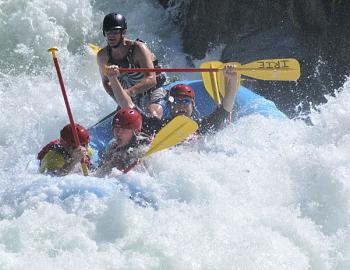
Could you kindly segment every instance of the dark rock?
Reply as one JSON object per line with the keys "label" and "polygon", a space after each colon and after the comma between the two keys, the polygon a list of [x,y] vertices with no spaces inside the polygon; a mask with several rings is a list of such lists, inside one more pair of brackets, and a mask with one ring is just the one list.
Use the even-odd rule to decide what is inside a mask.
{"label": "dark rock", "polygon": [[168,0],[159,0],[159,2],[164,8],[168,8],[170,6],[168,5],[170,1]]}
{"label": "dark rock", "polygon": [[[221,43],[226,45],[222,53],[221,61],[236,61],[244,63],[259,59],[290,57],[297,58],[301,64],[302,76],[298,82],[275,82],[251,81],[249,85],[260,93],[275,101],[283,111],[292,116],[296,114],[295,107],[301,102],[307,109],[310,103],[317,104],[325,101],[324,95],[333,93],[334,89],[339,87],[343,84],[345,76],[350,74],[350,1],[342,0],[247,0],[243,1],[227,0],[214,1],[210,0],[191,0],[188,5],[182,5],[182,11],[178,12],[175,19],[182,31],[184,52],[188,54],[194,59],[203,59],[210,50]],[[160,0],[165,7],[181,2]]]}

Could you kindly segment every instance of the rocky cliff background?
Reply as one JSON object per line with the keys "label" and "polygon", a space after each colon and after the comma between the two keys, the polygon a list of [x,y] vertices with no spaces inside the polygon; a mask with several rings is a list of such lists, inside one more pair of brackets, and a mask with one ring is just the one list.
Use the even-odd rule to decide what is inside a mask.
{"label": "rocky cliff background", "polygon": [[334,94],[334,90],[341,86],[345,79],[345,75],[350,75],[350,0],[222,0],[218,1],[206,0],[158,0],[169,13],[173,21],[178,25],[183,37],[183,50],[188,54],[190,59],[203,59],[207,52],[219,45],[224,45],[220,61],[236,61],[244,63],[260,59],[288,57],[296,58],[301,62],[302,76],[298,82],[279,82],[247,81],[246,84],[261,94],[276,102],[280,109],[290,116],[300,115],[300,111],[307,112],[311,106],[327,101],[324,94]]}

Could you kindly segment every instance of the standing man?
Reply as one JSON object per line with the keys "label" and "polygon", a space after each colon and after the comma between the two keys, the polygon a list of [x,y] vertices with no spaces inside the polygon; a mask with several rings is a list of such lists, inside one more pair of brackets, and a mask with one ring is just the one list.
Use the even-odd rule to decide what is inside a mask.
{"label": "standing man", "polygon": [[[127,23],[125,17],[118,13],[114,12],[105,16],[103,23],[103,33],[107,41],[107,46],[100,50],[97,56],[97,60],[99,67],[103,85],[107,93],[117,102],[114,96],[110,81],[107,75],[107,71],[116,67],[129,68],[151,68],[158,67],[158,62],[153,54],[143,41],[139,40],[130,40],[125,37],[127,30]],[[131,97],[133,101],[144,113],[160,119],[163,114],[163,109],[161,105],[166,93],[162,86],[166,79],[164,74],[152,72],[131,72],[127,73],[120,73],[118,79],[124,91]]]}

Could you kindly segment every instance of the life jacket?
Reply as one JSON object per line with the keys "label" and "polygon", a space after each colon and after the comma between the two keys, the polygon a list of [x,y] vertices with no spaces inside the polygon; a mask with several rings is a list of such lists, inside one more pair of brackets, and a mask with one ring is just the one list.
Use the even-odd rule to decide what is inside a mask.
{"label": "life jacket", "polygon": [[[37,159],[41,162],[42,160],[45,156],[50,150],[54,150],[60,154],[61,154],[64,159],[66,160],[70,158],[71,158],[71,156],[62,146],[59,139],[58,139],[51,141],[41,149],[39,153],[37,155]],[[91,157],[89,154],[84,157],[83,156],[82,162],[84,162],[88,167],[90,170],[91,164]]]}
{"label": "life jacket", "polygon": [[112,162],[112,166],[123,172],[127,172],[136,165],[145,152],[147,147],[152,141],[153,137],[145,133],[138,133],[138,135],[134,135],[130,143],[126,146],[114,149],[109,146],[113,145],[114,139],[108,146],[106,151],[108,154],[102,157],[108,162]]}
{"label": "life jacket", "polygon": [[[133,59],[133,55],[136,45],[136,41],[145,42],[139,39],[135,39],[129,47],[127,55],[123,59],[116,61],[118,60],[113,59],[112,54],[112,49],[108,44],[107,46],[108,60],[108,64],[113,65],[117,65],[123,68],[140,68],[140,66],[135,64]],[[130,88],[140,82],[144,77],[143,72],[127,72],[121,73],[118,78],[121,84],[124,89]],[[146,95],[144,94],[159,88],[163,86],[166,80],[165,73],[160,72],[156,72],[156,86],[139,95]],[[160,68],[157,58],[153,62],[154,68]]]}
{"label": "life jacket", "polygon": [[212,134],[219,130],[223,128],[227,125],[227,123],[231,122],[231,113],[226,111],[223,107],[224,106],[219,106],[211,114],[201,119],[199,123],[199,128],[197,131],[198,134],[203,135],[208,134]]}
{"label": "life jacket", "polygon": [[[42,160],[49,151],[55,149],[59,150],[60,149],[64,150],[60,144],[59,138],[55,140],[51,141],[41,149],[39,153],[37,154],[37,158],[40,162]],[[67,151],[66,154],[68,154]]]}

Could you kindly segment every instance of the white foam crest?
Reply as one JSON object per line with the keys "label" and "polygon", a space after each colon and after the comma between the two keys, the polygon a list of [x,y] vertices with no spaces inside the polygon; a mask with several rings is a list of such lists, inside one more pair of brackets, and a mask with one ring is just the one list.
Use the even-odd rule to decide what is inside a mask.
{"label": "white foam crest", "polygon": [[[59,60],[75,120],[85,125],[90,125],[115,108],[114,104],[102,88],[94,57],[87,54],[81,46],[90,39],[103,40],[99,31],[103,12],[120,11],[128,17],[130,36],[157,41],[152,44],[157,52],[180,55],[178,35],[168,39],[173,30],[157,5],[147,1],[97,1],[93,6],[85,0],[80,13],[78,1],[59,1],[52,4],[42,0],[27,2],[17,0],[0,2],[0,32],[7,38],[0,41],[2,51],[0,73],[0,118],[1,122],[0,153],[0,269],[22,269],[24,264],[30,269],[194,269],[349,269],[349,200],[350,158],[349,119],[350,83],[346,81],[342,90],[311,114],[312,127],[299,120],[282,121],[256,116],[243,118],[217,134],[198,142],[155,154],[147,159],[149,172],[141,170],[104,179],[74,175],[60,178],[38,175],[33,161],[39,148],[49,140],[57,138],[60,128],[68,122],[59,86],[51,58],[46,51],[51,39],[59,45]],[[23,30],[16,24],[25,10],[28,15]],[[168,65],[180,66],[184,58],[165,60]],[[34,70],[14,66],[21,60]],[[206,60],[217,59],[218,52],[213,52]],[[130,196],[135,196],[139,203],[129,200]],[[142,200],[148,203],[149,207],[141,207]],[[33,40],[37,35],[44,43]],[[86,29],[79,31],[83,24]]]}
{"label": "white foam crest", "polygon": [[48,64],[47,49],[51,47],[59,47],[57,48],[76,50],[85,43],[87,35],[93,35],[94,17],[99,17],[94,12],[90,1],[53,1],[42,0],[28,1],[17,0],[1,2],[0,4],[3,11],[0,15],[0,32],[3,38],[0,44],[2,49],[1,56],[1,62],[6,68],[1,69],[16,74],[23,71],[30,73],[34,73],[41,69]]}
{"label": "white foam crest", "polygon": [[[257,116],[246,117],[219,133],[192,146],[188,145],[156,154],[147,161],[150,165],[150,175],[143,173],[132,173],[118,180],[130,182],[140,190],[152,184],[159,206],[159,211],[141,208],[133,204],[126,194],[116,195],[106,203],[83,196],[73,197],[57,203],[66,211],[84,219],[94,228],[81,239],[80,253],[85,253],[95,260],[86,262],[74,251],[68,250],[64,255],[58,254],[52,257],[44,255],[35,265],[57,261],[59,265],[66,256],[72,256],[75,263],[99,269],[114,263],[102,259],[109,254],[116,254],[128,269],[143,261],[145,268],[164,268],[173,269],[184,268],[188,263],[203,268],[228,268],[233,265],[254,269],[270,269],[293,265],[297,269],[333,269],[337,266],[341,269],[347,269],[346,257],[349,249],[346,243],[349,233],[347,227],[349,216],[348,211],[349,193],[346,176],[347,168],[343,165],[349,162],[348,148],[339,148],[335,141],[320,140],[330,133],[329,125],[338,137],[344,137],[348,130],[340,123],[334,124],[333,117],[346,109],[345,104],[339,108],[338,95],[333,104],[325,105],[312,116],[326,115],[321,123],[310,127],[301,121],[280,121]],[[48,192],[47,187],[42,198],[29,193],[24,200],[24,213],[46,200]],[[29,251],[24,248],[25,255],[21,256],[21,263],[30,258]],[[77,176],[74,182],[92,181]],[[48,186],[51,193],[55,190],[52,181]],[[49,255],[50,245],[42,247]],[[345,90],[341,97],[346,99],[348,94]],[[96,202],[101,202],[95,209]],[[344,141],[343,147],[349,145]],[[52,211],[63,211],[59,208]],[[340,257],[333,254],[344,254]],[[184,254],[179,257],[173,254]],[[61,186],[57,192],[62,192]]]}

